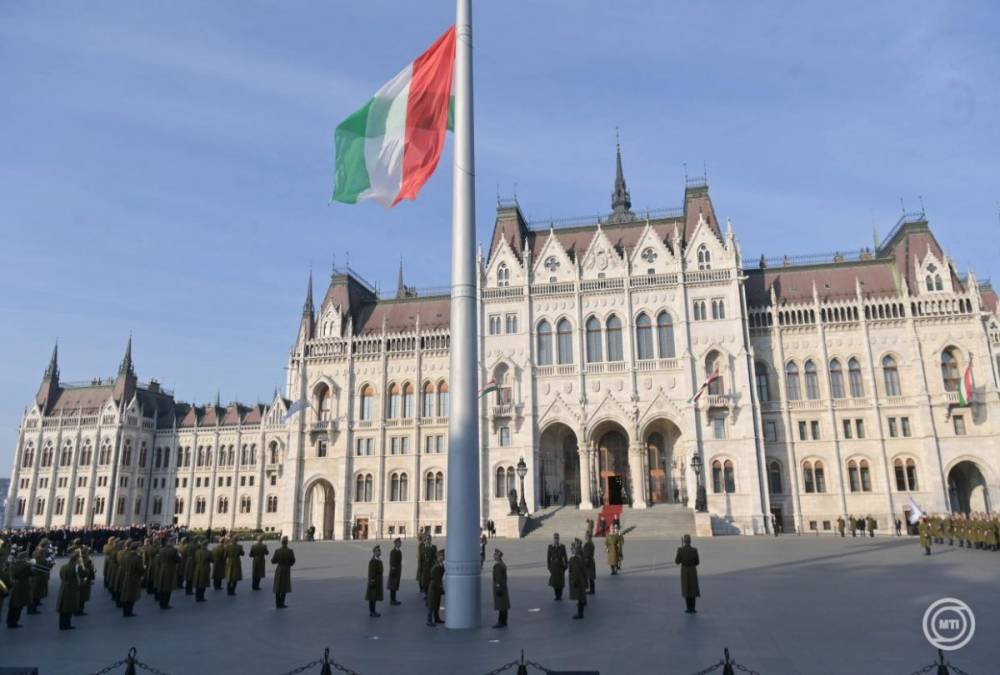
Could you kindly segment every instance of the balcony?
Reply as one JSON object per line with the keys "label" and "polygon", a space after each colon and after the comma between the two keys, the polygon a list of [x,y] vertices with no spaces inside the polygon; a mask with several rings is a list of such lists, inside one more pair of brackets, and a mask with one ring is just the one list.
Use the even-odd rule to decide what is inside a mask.
{"label": "balcony", "polygon": [[725,395],[711,395],[711,394],[706,397],[706,406],[709,408],[731,408],[731,400],[729,396]]}
{"label": "balcony", "polygon": [[310,426],[310,430],[314,432],[319,432],[332,433],[337,431],[339,426],[337,419],[330,419],[328,420],[320,420],[313,422]]}
{"label": "balcony", "polygon": [[680,360],[676,358],[667,358],[665,359],[650,359],[640,360],[636,362],[636,370],[641,371],[668,370],[675,370],[681,368]]}
{"label": "balcony", "polygon": [[510,403],[503,403],[492,406],[491,415],[494,418],[508,418],[513,416],[514,406]]}

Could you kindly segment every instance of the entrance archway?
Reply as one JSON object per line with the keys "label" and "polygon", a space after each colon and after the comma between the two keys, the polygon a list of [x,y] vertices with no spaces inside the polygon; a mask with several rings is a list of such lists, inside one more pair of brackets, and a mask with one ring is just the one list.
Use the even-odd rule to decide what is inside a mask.
{"label": "entrance archway", "polygon": [[973,461],[965,460],[956,464],[948,473],[948,488],[952,511],[965,513],[976,512],[990,512],[991,506],[988,491],[988,485],[980,468]]}
{"label": "entrance archway", "polygon": [[609,422],[596,429],[594,436],[597,440],[598,456],[599,495],[601,503],[607,505],[631,505],[633,489],[630,479],[628,450],[629,440],[626,431],[618,423]]}
{"label": "entrance archway", "polygon": [[555,423],[544,430],[540,438],[541,478],[541,492],[539,496],[542,507],[554,505],[569,505],[578,506],[581,498],[579,454],[577,437],[571,428],[561,423]]}
{"label": "entrance archway", "polygon": [[306,495],[306,501],[304,523],[304,530],[308,530],[310,526],[315,527],[315,538],[320,539],[334,539],[335,494],[333,486],[327,480],[321,479],[316,481],[310,486]]}
{"label": "entrance archway", "polygon": [[679,428],[667,419],[656,419],[644,429],[644,438],[648,469],[647,473],[649,504],[670,503],[681,503],[686,500],[686,489],[683,472],[683,461],[675,456],[674,449],[681,433]]}

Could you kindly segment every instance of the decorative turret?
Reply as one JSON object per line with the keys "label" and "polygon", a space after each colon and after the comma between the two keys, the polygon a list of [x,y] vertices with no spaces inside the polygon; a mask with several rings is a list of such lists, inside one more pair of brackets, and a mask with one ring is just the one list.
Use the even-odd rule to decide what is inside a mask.
{"label": "decorative turret", "polygon": [[36,397],[36,402],[42,410],[43,414],[47,412],[56,399],[59,389],[58,348],[58,342],[54,346],[50,361],[46,369]]}
{"label": "decorative turret", "polygon": [[304,302],[298,337],[300,343],[313,338],[315,329],[315,318],[313,300],[313,284],[312,271],[310,270],[308,278],[306,297]]}
{"label": "decorative turret", "polygon": [[115,381],[113,392],[114,398],[121,404],[126,405],[131,401],[135,393],[137,381],[132,358],[132,339],[130,335],[128,340],[124,356],[120,364],[118,375]]}
{"label": "decorative turret", "polygon": [[630,194],[627,188],[623,173],[620,146],[616,130],[616,174],[614,186],[614,190],[612,194],[612,212],[609,219],[611,223],[625,222],[634,220],[635,216],[631,210],[631,203]]}

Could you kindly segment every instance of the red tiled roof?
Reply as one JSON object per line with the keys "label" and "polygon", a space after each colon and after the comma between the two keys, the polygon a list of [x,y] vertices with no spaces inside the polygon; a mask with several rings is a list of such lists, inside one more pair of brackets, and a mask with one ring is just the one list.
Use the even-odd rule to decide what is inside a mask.
{"label": "red tiled roof", "polygon": [[888,296],[897,294],[891,260],[873,260],[860,262],[833,263],[795,267],[779,267],[747,270],[747,300],[750,306],[761,306],[770,304],[770,290],[773,286],[778,303],[811,301],[814,281],[820,300],[846,299],[856,297],[856,280],[860,280],[862,293],[867,296]]}
{"label": "red tiled roof", "polygon": [[362,324],[354,324],[358,334],[381,333],[384,319],[386,332],[413,331],[419,318],[421,331],[447,328],[450,324],[450,296],[419,296],[414,298],[406,298],[380,301],[368,310]]}

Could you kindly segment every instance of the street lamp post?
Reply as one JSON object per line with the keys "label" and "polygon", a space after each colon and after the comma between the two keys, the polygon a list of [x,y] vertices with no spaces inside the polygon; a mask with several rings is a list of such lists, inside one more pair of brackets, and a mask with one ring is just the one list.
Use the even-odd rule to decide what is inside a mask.
{"label": "street lamp post", "polygon": [[701,480],[701,471],[703,467],[701,458],[699,454],[695,454],[691,460],[691,467],[696,474],[697,492],[695,507],[696,512],[707,512],[707,498],[704,486]]}
{"label": "street lamp post", "polygon": [[519,505],[518,507],[520,515],[528,515],[528,510],[525,495],[524,479],[525,479],[527,472],[527,466],[522,456],[517,464],[516,469],[517,474],[520,480],[520,492],[521,492]]}

